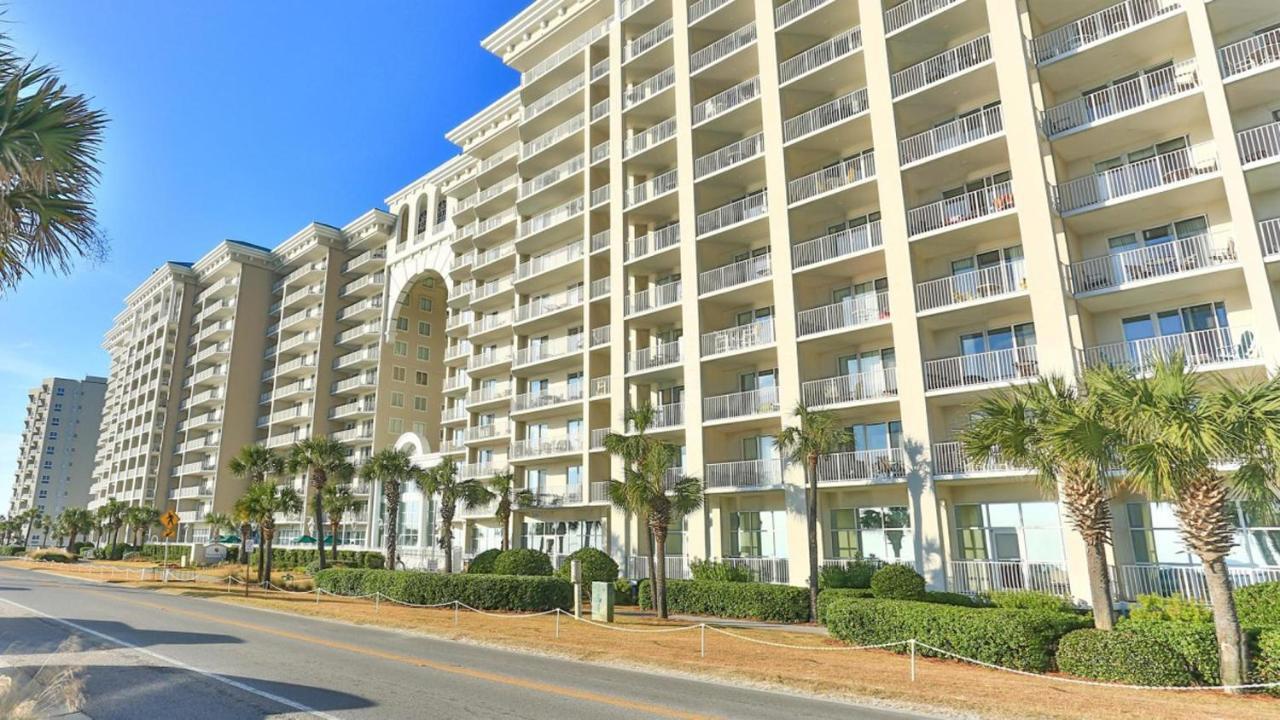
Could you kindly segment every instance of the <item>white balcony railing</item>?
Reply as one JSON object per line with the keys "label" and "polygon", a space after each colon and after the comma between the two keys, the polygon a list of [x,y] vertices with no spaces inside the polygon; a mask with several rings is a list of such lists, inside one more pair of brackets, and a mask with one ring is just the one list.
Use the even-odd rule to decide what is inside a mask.
{"label": "white balcony railing", "polygon": [[1043,64],[1103,41],[1158,16],[1181,9],[1181,4],[1176,0],[1127,0],[1048,31],[1032,39],[1030,44],[1032,55],[1036,63]]}
{"label": "white balcony railing", "polygon": [[779,63],[779,82],[785,84],[857,51],[862,47],[861,28],[856,26],[823,42],[813,46]]}
{"label": "white balcony railing", "polygon": [[1007,181],[968,192],[959,196],[948,198],[909,210],[907,214],[908,232],[909,236],[916,236],[948,227],[976,220],[1013,209],[1015,204],[1011,183]]}
{"label": "white balcony railing", "polygon": [[678,222],[652,230],[647,234],[635,238],[625,244],[624,249],[625,259],[629,261],[655,253],[678,244],[680,238]]}
{"label": "white balcony railing", "polygon": [[697,125],[709,121],[726,113],[758,97],[760,93],[760,80],[757,76],[725,90],[693,106],[693,124]]}
{"label": "white balcony railing", "polygon": [[963,0],[908,0],[890,8],[884,12],[884,32],[888,35]]}
{"label": "white balcony railing", "polygon": [[788,182],[788,200],[792,205],[866,180],[875,175],[874,152],[869,151],[845,160],[834,166],[825,168]]}
{"label": "white balcony railing", "polygon": [[1226,79],[1259,68],[1280,64],[1280,28],[1274,28],[1267,31],[1250,37],[1219,49],[1218,55],[1222,76]]}
{"label": "white balcony railing", "polygon": [[767,193],[759,192],[737,200],[707,212],[699,214],[696,218],[696,230],[699,237],[718,231],[727,227],[748,221],[767,214]]}
{"label": "white balcony railing", "polygon": [[696,73],[713,65],[743,48],[755,42],[757,38],[756,26],[753,20],[746,25],[718,39],[694,52],[690,56],[690,73]]}
{"label": "white balcony railing", "polygon": [[678,174],[676,169],[671,169],[625,190],[623,198],[623,208],[629,208],[675,190],[678,183]]}
{"label": "white balcony railing", "polygon": [[526,439],[513,442],[510,451],[511,459],[516,460],[579,452],[583,450],[583,438],[579,436],[566,436],[561,437]]}
{"label": "white balcony railing", "polygon": [[818,408],[863,401],[891,398],[897,396],[896,369],[891,367],[859,373],[843,375],[804,382],[801,388],[802,399],[807,407]]}
{"label": "white balcony railing", "polygon": [[1069,597],[1070,589],[1065,565],[1061,563],[1018,561],[965,560],[948,562],[948,589],[953,592],[974,595],[996,591],[1017,590],[1027,590]]}
{"label": "white balcony railing", "polygon": [[[684,556],[666,556],[663,560],[666,579],[692,579],[688,561]],[[650,576],[647,556],[630,555],[627,559],[627,578],[646,579]],[[710,1],[723,3],[728,0],[703,0],[703,4]]]}
{"label": "white balcony railing", "polygon": [[596,25],[521,75],[522,85],[529,85],[578,54],[585,48],[606,35],[614,20],[612,16]]}
{"label": "white balcony railing", "polygon": [[[1182,596],[1187,599],[1207,604],[1210,600],[1203,570],[1199,566],[1160,564],[1120,565],[1118,580],[1118,597],[1132,601],[1140,595]],[[1250,567],[1228,566],[1227,570],[1233,588],[1238,588],[1265,582],[1280,582],[1280,567]]]}
{"label": "white balcony railing", "polygon": [[535,257],[517,266],[516,279],[523,280],[568,264],[583,257],[583,245],[579,240],[568,245],[560,247],[555,250]]}
{"label": "white balcony railing", "polygon": [[1027,279],[1024,260],[1018,259],[992,266],[919,283],[916,287],[916,310],[922,312],[951,305],[999,297],[1025,290]]}
{"label": "white balcony railing", "polygon": [[705,397],[703,401],[704,420],[710,421],[772,413],[779,411],[778,387],[773,386],[715,396]]}
{"label": "white balcony railing", "polygon": [[762,133],[758,133],[727,145],[695,159],[694,166],[695,179],[724,170],[762,154],[764,146]]}
{"label": "white balcony railing", "polygon": [[1269,257],[1275,255],[1280,254],[1280,218],[1271,218],[1258,223],[1260,237],[1265,255]]}
{"label": "white balcony railing", "polygon": [[[642,151],[659,144],[675,136],[677,126],[676,119],[672,117],[649,127],[642,131],[624,139],[623,150],[623,158],[628,158]],[[595,162],[594,155],[591,162]]]}
{"label": "white balcony railing", "polygon": [[963,116],[928,130],[906,138],[899,142],[899,151],[901,164],[906,165],[945,153],[950,150],[994,136],[1003,131],[1003,123],[1001,106],[997,104],[972,114]]}
{"label": "white balcony railing", "polygon": [[782,483],[782,466],[779,458],[748,460],[712,463],[707,463],[705,469],[705,488],[749,488],[778,486]]}
{"label": "white balcony railing", "polygon": [[712,269],[699,274],[698,283],[699,292],[703,294],[715,292],[739,285],[770,277],[772,273],[770,253],[760,255]]}
{"label": "white balcony railing", "polygon": [[888,292],[859,294],[831,304],[797,312],[797,335],[804,336],[836,330],[856,327],[885,321],[890,317]]}
{"label": "white balcony railing", "polygon": [[581,155],[576,155],[568,160],[556,166],[537,175],[521,184],[519,195],[521,199],[528,198],[568,177],[581,172],[585,166],[585,158]]}
{"label": "white balcony railing", "polygon": [[790,0],[778,6],[774,9],[775,26],[780,29],[823,6],[831,4],[833,0]]}
{"label": "white balcony railing", "polygon": [[1039,372],[1036,346],[1030,345],[926,361],[924,365],[925,385],[927,390],[947,389],[1001,382],[1007,382],[1036,378]]}
{"label": "white balcony railing", "polygon": [[699,0],[689,5],[688,16],[688,23],[692,24],[696,22],[731,1],[732,0]]}
{"label": "white balcony railing", "polygon": [[892,93],[895,99],[940,82],[966,71],[991,59],[991,50],[989,36],[983,35],[895,73],[891,77]]}
{"label": "white balcony railing", "polygon": [[775,341],[774,324],[772,318],[764,318],[746,324],[706,333],[700,337],[701,357],[710,357],[766,345]]}
{"label": "white balcony railing", "polygon": [[623,46],[622,60],[624,64],[652,49],[672,36],[673,26],[673,20],[669,19],[631,40]]}
{"label": "white balcony railing", "polygon": [[880,221],[877,220],[867,224],[841,230],[799,243],[792,247],[792,267],[799,268],[848,256],[883,245]]}
{"label": "white balcony railing", "polygon": [[675,81],[674,67],[668,67],[623,92],[623,108],[628,109],[644,101],[673,86]]}
{"label": "white balcony railing", "polygon": [[600,327],[592,328],[590,332],[590,345],[592,348],[608,344],[611,338],[611,333],[609,324]]}
{"label": "white balcony railing", "polygon": [[1180,355],[1188,366],[1245,361],[1257,358],[1259,352],[1252,329],[1222,327],[1210,329],[1172,334],[1138,340],[1107,344],[1084,349],[1083,357],[1085,368],[1105,365],[1129,367],[1138,372],[1149,371],[1159,361],[1168,360]]}
{"label": "white balcony railing", "polygon": [[517,306],[514,315],[514,322],[519,323],[528,321],[580,305],[584,298],[581,286],[570,289],[552,296],[538,297],[525,304]]}
{"label": "white balcony railing", "polygon": [[534,156],[573,134],[581,131],[586,124],[586,120],[582,114],[578,114],[565,122],[528,142],[521,146],[521,159],[527,159]]}
{"label": "white balcony railing", "polygon": [[524,106],[523,110],[524,120],[528,121],[549,110],[581,90],[586,84],[586,79],[584,75],[578,75],[539,98]]}
{"label": "white balcony railing", "polygon": [[665,307],[678,303],[681,297],[681,282],[677,281],[654,285],[644,290],[624,296],[624,311],[626,315],[632,315]]}
{"label": "white balcony railing", "polygon": [[586,206],[582,197],[578,197],[565,204],[531,217],[520,224],[520,239],[526,238],[570,219],[581,214]]}
{"label": "white balcony railing", "polygon": [[869,108],[867,88],[861,88],[787,119],[784,123],[783,129],[784,142],[790,142],[840,123],[867,112]]}
{"label": "white balcony railing", "polygon": [[976,462],[970,458],[964,450],[962,443],[954,441],[936,443],[932,445],[931,459],[934,475],[982,474],[1016,472],[1029,472],[1028,468],[1020,467],[1001,460],[998,454],[989,454],[985,460]]}
{"label": "white balcony railing", "polygon": [[817,469],[819,483],[829,483],[884,480],[906,476],[906,463],[905,454],[902,448],[884,448],[833,453],[820,456]]}
{"label": "white balcony railing", "polygon": [[502,346],[487,349],[482,352],[469,357],[466,366],[468,371],[473,371],[495,365],[510,362],[512,358],[511,346]]}
{"label": "white balcony railing", "polygon": [[1167,152],[1119,167],[1070,180],[1055,187],[1058,212],[1065,213],[1082,210],[1118,199],[1167,186],[1215,172],[1220,168],[1214,143],[1209,142]]}
{"label": "white balcony railing", "polygon": [[683,357],[681,340],[674,340],[668,342],[660,343],[628,353],[626,357],[627,372],[638,372],[682,362]]}
{"label": "white balcony railing", "polygon": [[1237,257],[1230,233],[1215,233],[1194,236],[1084,260],[1071,264],[1069,274],[1073,292],[1077,294],[1118,287],[1156,278],[1176,276],[1180,274],[1236,262]]}
{"label": "white balcony railing", "polygon": [[1280,158],[1280,121],[1271,123],[1237,132],[1237,143],[1243,164],[1247,165]]}
{"label": "white balcony railing", "polygon": [[514,365],[521,366],[553,359],[565,357],[581,352],[583,345],[583,337],[581,333],[569,335],[546,342],[540,342],[518,350],[515,356]]}
{"label": "white balcony railing", "polygon": [[1185,60],[1175,64],[1083,95],[1045,110],[1043,124],[1044,133],[1051,137],[1121,114],[1200,87],[1199,77],[1195,60]]}

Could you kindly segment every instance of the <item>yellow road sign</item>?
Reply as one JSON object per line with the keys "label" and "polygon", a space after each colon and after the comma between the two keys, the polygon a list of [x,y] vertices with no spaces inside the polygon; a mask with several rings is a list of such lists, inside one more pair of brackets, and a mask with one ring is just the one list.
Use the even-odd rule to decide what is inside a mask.
{"label": "yellow road sign", "polygon": [[179,522],[179,517],[177,513],[172,510],[168,510],[160,516],[160,522],[164,528],[162,536],[168,538],[176,537],[176,529]]}

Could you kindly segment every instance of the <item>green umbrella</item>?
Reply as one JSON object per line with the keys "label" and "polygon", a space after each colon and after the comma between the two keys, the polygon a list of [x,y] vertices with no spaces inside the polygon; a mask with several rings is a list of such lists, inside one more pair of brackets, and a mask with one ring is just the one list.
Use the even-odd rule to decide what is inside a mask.
{"label": "green umbrella", "polygon": [[218,543],[227,544],[235,544],[241,541],[240,537],[233,535],[229,535],[218,538],[217,541]]}
{"label": "green umbrella", "polygon": [[316,539],[308,535],[304,535],[299,537],[295,539],[295,543],[300,544],[312,544],[316,543]]}
{"label": "green umbrella", "polygon": [[333,537],[332,535],[328,535],[323,538],[323,543],[328,544],[332,544],[333,542]]}

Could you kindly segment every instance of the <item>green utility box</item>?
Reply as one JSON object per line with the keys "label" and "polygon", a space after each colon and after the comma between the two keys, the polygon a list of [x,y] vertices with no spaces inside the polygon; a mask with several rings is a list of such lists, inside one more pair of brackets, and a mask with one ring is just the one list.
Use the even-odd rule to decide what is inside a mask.
{"label": "green utility box", "polygon": [[592,582],[591,605],[591,615],[593,620],[599,622],[613,622],[615,598],[615,589],[611,582]]}

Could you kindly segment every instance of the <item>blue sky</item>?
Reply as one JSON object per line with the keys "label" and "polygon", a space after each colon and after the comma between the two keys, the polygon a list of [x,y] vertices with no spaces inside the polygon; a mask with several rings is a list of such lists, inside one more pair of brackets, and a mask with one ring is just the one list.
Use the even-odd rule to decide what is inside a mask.
{"label": "blue sky", "polygon": [[37,277],[0,301],[0,513],[7,512],[27,391],[43,377],[106,374],[109,360],[99,345],[125,295],[166,259],[193,261],[223,237],[273,246],[313,220],[340,225],[382,202],[385,197],[457,152],[442,135],[515,85],[519,76],[478,46],[481,39],[523,8],[528,0],[221,0],[217,3],[164,0],[9,0],[4,28],[18,52],[58,67],[71,88],[90,95],[112,118],[102,153],[104,175],[96,197],[100,219],[113,244],[110,260],[99,267],[81,266],[69,277]]}

